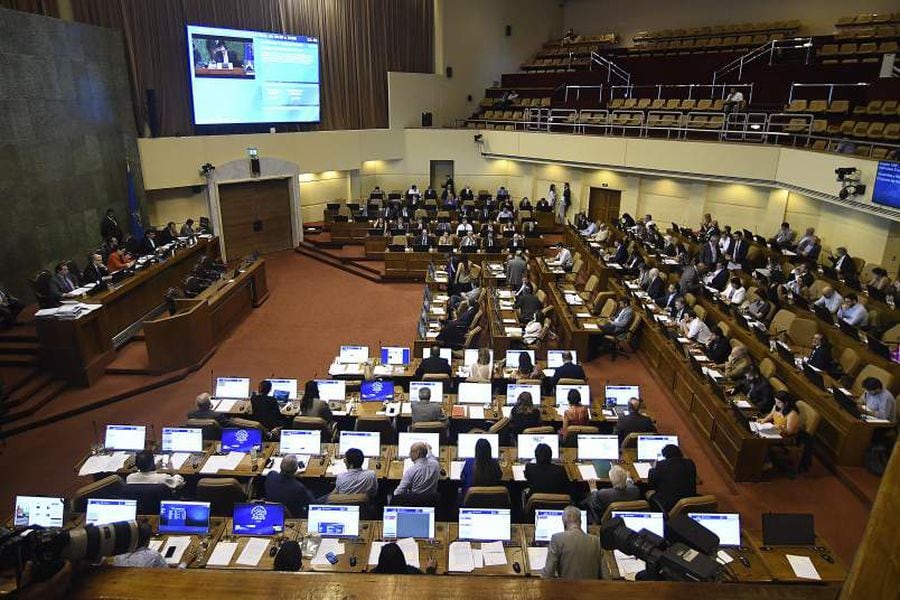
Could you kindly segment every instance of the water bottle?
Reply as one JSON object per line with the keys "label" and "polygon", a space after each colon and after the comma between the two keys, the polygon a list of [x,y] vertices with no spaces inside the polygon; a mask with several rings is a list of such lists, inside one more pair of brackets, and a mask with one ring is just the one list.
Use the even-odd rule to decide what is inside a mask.
{"label": "water bottle", "polygon": [[250,454],[251,459],[251,463],[256,463],[257,459],[258,451],[256,446],[252,446]]}

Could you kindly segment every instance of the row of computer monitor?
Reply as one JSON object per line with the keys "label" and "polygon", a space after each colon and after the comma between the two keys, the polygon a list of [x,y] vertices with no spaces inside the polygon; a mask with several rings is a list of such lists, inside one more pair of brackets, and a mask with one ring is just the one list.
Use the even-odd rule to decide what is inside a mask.
{"label": "row of computer monitor", "polygon": [[[221,399],[245,399],[250,397],[250,377],[217,377],[215,381],[214,396]],[[278,400],[296,400],[298,396],[298,380],[290,378],[268,378],[272,385],[272,395]],[[389,365],[408,365],[410,361],[410,347],[381,347],[381,363]],[[342,346],[339,361],[343,363],[359,363],[368,360],[368,346]],[[345,391],[332,380],[319,380],[319,396],[325,400],[345,400]],[[528,353],[534,365],[535,359],[535,350],[507,350],[506,355],[506,364],[512,367],[518,366],[518,358],[521,353]],[[565,350],[548,350],[547,361],[548,368],[553,369],[563,364],[562,356]],[[464,364],[469,365],[475,363],[478,357],[478,349],[465,349]],[[439,348],[440,357],[452,362],[452,350],[448,348]],[[573,351],[573,362],[577,362],[577,353]],[[427,355],[430,351],[427,347],[423,352]],[[493,364],[493,350],[491,350],[491,364]]]}
{"label": "row of computer monitor", "polygon": [[[160,504],[158,533],[163,534],[207,535],[210,527],[210,502],[163,500]],[[511,509],[459,508],[459,539],[482,541],[509,541],[512,535]],[[275,535],[284,533],[285,507],[279,503],[256,502],[234,504],[232,531],[234,535]],[[388,506],[383,509],[383,537],[433,539],[435,535],[435,507],[396,507]],[[307,531],[326,537],[359,537],[360,507],[354,506],[313,504],[309,506]],[[61,498],[34,496],[16,496],[15,526],[63,527],[64,523],[65,501]],[[87,524],[98,525],[135,520],[137,516],[137,501],[129,499],[93,499],[87,501],[85,520]],[[690,517],[717,535],[724,546],[740,546],[740,516],[735,513],[689,513]],[[646,529],[664,538],[664,513],[652,512],[614,511],[611,516],[623,518],[627,527],[635,531]],[[535,541],[545,542],[563,529],[562,510],[535,510]],[[587,514],[582,510],[582,528],[587,532]]]}
{"label": "row of computer monitor", "polygon": [[[577,460],[620,460],[618,435],[591,434],[577,434]],[[165,453],[203,453],[202,430],[198,428],[180,427],[163,427],[161,451]],[[105,449],[116,451],[139,451],[146,447],[146,427],[141,425],[106,425]],[[321,431],[281,429],[278,454],[321,455]],[[367,457],[381,457],[381,432],[355,431],[340,431],[338,446],[341,457],[351,448],[359,449]],[[248,452],[262,447],[263,439],[259,429],[224,428],[220,444],[220,452]],[[517,439],[517,455],[521,461],[534,459],[534,449],[540,444],[549,445],[553,458],[559,458],[559,436],[554,433],[540,434],[518,434]],[[637,460],[651,461],[660,460],[662,449],[668,445],[678,445],[678,435],[647,434],[637,437]],[[475,457],[475,444],[481,439],[489,441],[494,459],[499,457],[500,446],[498,434],[484,433],[460,433],[457,438],[457,457],[462,459]],[[428,432],[399,432],[398,437],[398,454],[402,459],[409,456],[411,446],[418,441],[428,444],[437,456],[440,445],[440,434]]]}

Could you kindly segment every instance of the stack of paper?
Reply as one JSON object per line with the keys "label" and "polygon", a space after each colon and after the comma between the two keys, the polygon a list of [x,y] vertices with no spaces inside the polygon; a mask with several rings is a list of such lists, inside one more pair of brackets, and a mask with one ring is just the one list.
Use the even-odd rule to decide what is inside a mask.
{"label": "stack of paper", "polygon": [[615,549],[614,554],[619,574],[626,579],[633,580],[636,574],[646,568],[645,562],[632,556],[627,555]]}
{"label": "stack of paper", "polygon": [[485,419],[484,409],[485,410],[483,406],[474,406],[468,406],[468,418],[473,419]]}
{"label": "stack of paper", "polygon": [[247,540],[243,550],[237,559],[236,563],[240,565],[253,566],[257,566],[260,560],[263,556],[269,545],[270,540],[267,538],[252,537]]}
{"label": "stack of paper", "polygon": [[821,577],[810,558],[806,556],[802,556],[786,554],[785,556],[789,563],[794,573],[799,579],[821,580]]}
{"label": "stack of paper", "polygon": [[532,572],[537,572],[542,571],[546,563],[548,548],[546,547],[527,547],[527,553],[529,565]]}
{"label": "stack of paper", "polygon": [[514,464],[512,467],[515,482],[516,481],[526,481],[525,472],[525,465],[519,464]]}
{"label": "stack of paper", "polygon": [[651,464],[647,462],[634,462],[633,466],[636,472],[641,479],[647,479],[651,468]]}
{"label": "stack of paper", "polygon": [[[165,550],[161,551],[165,559],[167,564],[179,564],[184,553],[191,543],[192,537],[190,536],[169,536],[166,541]],[[171,552],[172,547],[175,550]]]}
{"label": "stack of paper", "polygon": [[459,460],[455,460],[451,462],[450,479],[455,480],[460,480],[462,471],[466,461]]}
{"label": "stack of paper", "polygon": [[465,542],[457,541],[450,544],[449,551],[448,570],[451,572],[472,572],[475,568],[472,554],[472,550],[470,542]]}
{"label": "stack of paper", "polygon": [[[327,474],[330,476],[335,476],[342,473],[346,472],[346,466],[344,462],[340,457],[336,457],[327,469]],[[362,469],[365,470],[369,469],[369,458],[365,457],[363,462]]]}
{"label": "stack of paper", "polygon": [[581,476],[582,480],[586,481],[599,479],[598,475],[595,468],[593,464],[582,464],[578,465],[578,469]]}
{"label": "stack of paper", "polygon": [[224,455],[211,455],[201,468],[200,473],[205,474],[214,474],[221,470],[234,470],[247,454],[240,452],[231,452]]}
{"label": "stack of paper", "polygon": [[79,471],[79,476],[83,476],[101,473],[111,473],[123,468],[124,464],[131,455],[126,452],[113,452],[115,453],[92,456],[87,459],[81,467]]}
{"label": "stack of paper", "polygon": [[238,545],[238,542],[218,542],[215,547],[211,556],[207,561],[207,566],[229,566]]}
{"label": "stack of paper", "polygon": [[226,413],[227,412],[231,412],[238,400],[220,400],[215,406],[214,411]]}
{"label": "stack of paper", "polygon": [[498,566],[507,564],[507,559],[504,547],[501,541],[485,543],[481,543],[481,549],[483,556],[485,566]]}

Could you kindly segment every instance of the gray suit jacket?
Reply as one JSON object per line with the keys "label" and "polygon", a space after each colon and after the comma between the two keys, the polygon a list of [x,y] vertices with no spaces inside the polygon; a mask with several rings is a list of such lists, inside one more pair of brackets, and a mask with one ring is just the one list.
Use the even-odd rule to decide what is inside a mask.
{"label": "gray suit jacket", "polygon": [[571,529],[553,535],[550,542],[546,562],[542,574],[543,578],[580,579],[596,579],[600,578],[601,562],[601,546],[599,538],[593,535],[586,534],[580,530]]}
{"label": "gray suit jacket", "polygon": [[508,285],[514,288],[520,287],[527,269],[527,264],[525,260],[519,257],[515,257],[508,262],[506,270],[507,282]]}
{"label": "gray suit jacket", "polygon": [[435,421],[442,421],[446,418],[442,412],[442,403],[435,401],[423,402],[417,401],[411,403],[412,423]]}

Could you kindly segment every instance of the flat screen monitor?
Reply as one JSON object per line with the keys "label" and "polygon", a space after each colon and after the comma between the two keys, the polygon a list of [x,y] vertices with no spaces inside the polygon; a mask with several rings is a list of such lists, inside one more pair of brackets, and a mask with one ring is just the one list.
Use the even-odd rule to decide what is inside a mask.
{"label": "flat screen monitor", "polygon": [[346,382],[342,380],[316,380],[318,390],[320,399],[324,401],[344,401],[346,398]]}
{"label": "flat screen monitor", "polygon": [[807,546],[815,544],[814,516],[809,513],[762,513],[763,544],[767,546],[796,545],[803,545]]}
{"label": "flat screen monitor", "polygon": [[320,121],[320,84],[319,43],[316,37],[187,25],[187,43],[193,118],[196,125],[294,123],[312,123]]}
{"label": "flat screen monitor", "polygon": [[85,519],[86,524],[93,525],[100,525],[126,521],[131,521],[136,519],[137,507],[137,501],[126,499],[102,499],[92,498],[87,500],[87,505]]}
{"label": "flat screen monitor", "polygon": [[484,405],[491,404],[492,400],[492,387],[491,383],[461,382],[458,388],[458,402],[466,404],[480,404]]}
{"label": "flat screen monitor", "polygon": [[361,363],[367,361],[369,356],[369,350],[367,346],[341,346],[339,356],[339,362],[344,363]]}
{"label": "flat screen monitor", "polygon": [[410,382],[409,387],[409,400],[412,402],[417,402],[420,398],[420,390],[423,388],[429,388],[431,391],[430,401],[438,403],[443,402],[443,382],[439,381],[424,381],[420,382]]}
{"label": "flat screen monitor", "polygon": [[398,454],[400,458],[405,458],[410,456],[410,449],[413,444],[417,442],[423,442],[430,446],[434,456],[439,456],[440,450],[440,434],[427,432],[400,432],[398,435]]}
{"label": "flat screen monitor", "polygon": [[16,496],[13,526],[63,527],[64,522],[65,499],[56,497],[30,496]]}
{"label": "flat screen monitor", "polygon": [[459,540],[510,541],[511,531],[511,509],[459,508]]}
{"label": "flat screen monitor", "polygon": [[341,456],[344,456],[348,450],[355,448],[363,452],[365,457],[378,457],[381,455],[380,432],[354,431],[341,431],[339,441],[339,452]]}
{"label": "flat screen monitor", "polygon": [[408,365],[410,361],[410,347],[381,347],[381,364],[386,365]]}
{"label": "flat screen monitor", "polygon": [[570,352],[572,356],[572,360],[573,364],[578,364],[577,359],[577,352],[574,350],[547,350],[547,367],[555,369],[563,364],[563,354],[566,352]]}
{"label": "flat screen monitor", "polygon": [[250,378],[240,377],[217,377],[215,381],[215,391],[214,395],[216,398],[237,399],[246,399],[250,397]]}
{"label": "flat screen monitor", "polygon": [[531,461],[535,459],[535,448],[540,444],[545,444],[550,447],[553,459],[559,459],[559,436],[554,433],[549,434],[519,434],[517,438],[517,456],[519,461]]}
{"label": "flat screen monitor", "polygon": [[540,384],[523,384],[509,383],[507,385],[506,402],[507,405],[515,405],[517,402],[520,394],[524,392],[529,392],[531,395],[533,404],[537,405],[540,404],[541,392],[541,388]]}
{"label": "flat screen monitor", "polygon": [[[475,348],[470,348],[464,350],[464,365],[468,366],[477,363],[478,357],[479,349]],[[490,363],[493,364],[494,353],[493,349],[489,349]]]}
{"label": "flat screen monitor", "polygon": [[321,430],[300,430],[282,429],[280,433],[279,454],[283,456],[291,454],[296,455],[317,455],[321,453]]}
{"label": "flat screen monitor", "polygon": [[457,456],[461,459],[474,458],[475,454],[475,446],[477,441],[482,438],[487,439],[491,446],[491,453],[493,458],[499,458],[499,434],[458,434]]}
{"label": "flat screen monitor", "polygon": [[519,355],[523,353],[529,354],[532,364],[535,364],[536,359],[534,350],[507,350],[506,354],[505,363],[506,368],[518,368],[519,362]]}
{"label": "flat screen monitor", "polygon": [[582,405],[589,406],[591,401],[590,390],[589,385],[581,385],[559,384],[556,388],[556,393],[555,398],[557,407],[565,407],[569,406],[568,397],[569,391],[574,389],[578,391],[580,395]]}
{"label": "flat screen monitor", "polygon": [[162,430],[162,452],[184,452],[191,453],[203,451],[203,446],[202,429],[198,428],[187,428],[165,427]]}
{"label": "flat screen monitor", "polygon": [[[439,347],[439,357],[444,359],[448,361],[448,363],[452,361],[452,348]],[[422,351],[422,359],[430,357],[431,349],[430,347],[425,347]],[[469,364],[468,362],[465,364]]]}
{"label": "flat screen monitor", "polygon": [[371,381],[363,381],[360,385],[360,397],[362,402],[379,402],[392,401],[394,397],[394,384],[392,381],[375,380]]}
{"label": "flat screen monitor", "polygon": [[740,517],[738,513],[688,513],[688,516],[699,524],[718,536],[720,546],[741,546]]}
{"label": "flat screen monitor", "polygon": [[268,380],[272,385],[271,395],[277,400],[296,400],[298,397],[298,383],[296,379],[272,378]]}
{"label": "flat screen monitor", "polygon": [[900,163],[892,161],[879,161],[872,193],[872,199],[873,203],[900,209]]}
{"label": "flat screen monitor", "polygon": [[678,446],[678,436],[674,435],[639,435],[637,443],[637,457],[639,461],[654,461],[662,459],[662,449],[669,444]]}
{"label": "flat screen monitor", "polygon": [[664,522],[663,513],[648,512],[612,511],[612,518],[621,517],[625,521],[625,525],[630,529],[636,532],[645,529],[661,537],[664,537]]}
{"label": "flat screen monitor", "polygon": [[276,503],[235,503],[233,517],[233,534],[238,535],[251,535],[264,536],[280,534],[284,531],[284,505]]}
{"label": "flat screen monitor", "polygon": [[160,504],[159,533],[174,534],[197,534],[204,535],[209,532],[210,508],[210,502],[178,501],[170,501],[162,500]]}
{"label": "flat screen monitor", "polygon": [[[540,542],[549,542],[553,535],[564,531],[563,518],[563,510],[539,509],[535,511],[535,541]],[[587,527],[587,511],[581,510],[581,527],[585,534],[588,532]]]}
{"label": "flat screen monitor", "polygon": [[618,460],[620,447],[617,435],[589,434],[579,434],[577,437],[577,454],[578,460]]}
{"label": "flat screen monitor", "polygon": [[435,508],[431,507],[388,506],[383,509],[383,538],[412,538],[433,539],[435,534]]}
{"label": "flat screen monitor", "polygon": [[262,446],[262,433],[259,429],[251,428],[226,428],[222,430],[221,445],[221,452],[249,452],[255,447],[258,451]]}
{"label": "flat screen monitor", "polygon": [[106,449],[112,450],[129,451],[136,451],[143,450],[145,446],[146,427],[134,425],[107,425],[104,445]]}
{"label": "flat screen monitor", "polygon": [[640,398],[640,386],[636,385],[607,385],[605,388],[605,400],[607,405],[612,406],[627,406],[630,398]]}
{"label": "flat screen monitor", "polygon": [[329,537],[357,537],[359,533],[359,523],[360,517],[359,506],[331,505],[309,505],[307,532]]}

